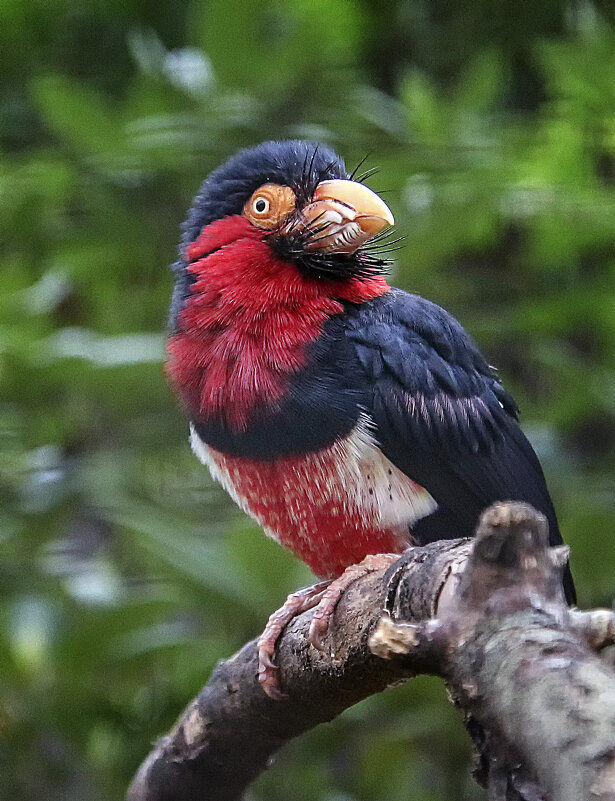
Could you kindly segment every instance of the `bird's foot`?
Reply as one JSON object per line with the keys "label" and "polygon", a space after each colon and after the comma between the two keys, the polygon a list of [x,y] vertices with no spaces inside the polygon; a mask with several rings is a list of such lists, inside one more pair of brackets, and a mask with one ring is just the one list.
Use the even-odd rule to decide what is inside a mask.
{"label": "bird's foot", "polygon": [[273,659],[276,643],[285,628],[292,619],[304,612],[316,607],[310,626],[308,637],[310,643],[319,651],[324,651],[323,639],[327,633],[331,617],[340,598],[349,586],[358,579],[370,573],[389,566],[401,557],[397,554],[370,554],[359,563],[348,567],[342,575],[332,581],[324,581],[290,594],[283,606],[271,615],[257,644],[258,650],[258,679],[265,693],[276,701],[287,697],[280,688],[277,672],[278,668]]}
{"label": "bird's foot", "polygon": [[317,606],[330,585],[332,581],[324,581],[302,589],[289,595],[283,606],[271,615],[257,643],[258,651],[258,678],[261,685],[266,694],[273,699],[278,700],[284,699],[286,695],[281,691],[277,674],[278,668],[273,659],[276,643],[282,632],[291,620],[302,613]]}
{"label": "bird's foot", "polygon": [[339,600],[350,585],[363,576],[389,566],[400,558],[400,554],[370,554],[359,563],[350,566],[337,578],[328,584],[321,594],[311,621],[308,637],[311,644],[321,652],[325,650],[323,639],[327,633],[332,615]]}

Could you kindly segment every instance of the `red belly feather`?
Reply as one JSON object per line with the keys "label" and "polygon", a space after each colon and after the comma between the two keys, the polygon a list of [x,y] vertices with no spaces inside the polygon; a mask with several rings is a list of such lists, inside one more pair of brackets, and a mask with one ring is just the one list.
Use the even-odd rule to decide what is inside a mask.
{"label": "red belly feather", "polygon": [[260,461],[225,455],[205,446],[193,431],[192,448],[239,505],[263,527],[266,533],[290,549],[320,577],[331,578],[341,574],[347,566],[359,562],[368,554],[401,552],[410,542],[409,526],[436,508],[436,504],[426,490],[413,482],[386,459],[364,425],[360,424],[348,437],[319,452],[269,461]]}
{"label": "red belly feather", "polygon": [[341,574],[347,566],[361,561],[366,555],[376,553],[401,552],[409,543],[408,528],[380,528],[376,519],[361,515],[358,509],[350,508],[349,499],[339,484],[337,467],[332,454],[319,459],[318,472],[314,471],[314,458],[309,456],[268,462],[240,459],[211,453],[218,468],[231,476],[238,501],[270,534],[304,561],[319,578],[331,578]]}

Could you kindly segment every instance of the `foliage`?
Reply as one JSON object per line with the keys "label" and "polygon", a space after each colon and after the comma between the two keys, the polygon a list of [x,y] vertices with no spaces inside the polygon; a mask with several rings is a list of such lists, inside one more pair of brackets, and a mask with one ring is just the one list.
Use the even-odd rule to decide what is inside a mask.
{"label": "foliage", "polygon": [[[353,166],[370,152],[367,165],[381,168],[370,184],[387,195],[405,239],[393,280],[450,308],[475,335],[524,410],[523,422],[542,459],[568,543],[582,604],[610,604],[615,563],[613,465],[615,433],[615,38],[607,4],[551,0],[539,4],[401,0],[371,4],[357,0],[254,0],[53,2],[5,0],[0,8],[0,40],[4,68],[0,81],[0,226],[4,234],[0,257],[0,727],[1,799],[118,799],[152,739],[167,728],[216,662],[256,634],[287,592],[310,580],[307,570],[261,535],[212,481],[189,452],[184,420],[165,384],[162,368],[165,320],[178,225],[203,176],[238,147],[274,137],[302,136],[330,141]],[[437,684],[424,679],[371,700],[287,749],[279,763],[254,788],[252,798],[301,799],[436,799],[481,797],[469,779],[464,731]]]}

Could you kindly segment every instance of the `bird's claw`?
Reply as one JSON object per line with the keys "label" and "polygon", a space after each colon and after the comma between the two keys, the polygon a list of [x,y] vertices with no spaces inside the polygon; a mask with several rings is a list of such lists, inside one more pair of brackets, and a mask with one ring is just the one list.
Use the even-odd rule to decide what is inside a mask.
{"label": "bird's claw", "polygon": [[326,614],[317,607],[311,621],[308,636],[308,640],[313,647],[320,652],[325,653],[326,649],[323,641],[328,632],[330,619],[330,614]]}
{"label": "bird's claw", "polygon": [[258,680],[264,692],[273,700],[283,700],[287,698],[287,694],[280,689],[278,679],[277,672],[278,668],[273,663],[268,666],[260,664],[258,672]]}
{"label": "bird's claw", "polygon": [[258,642],[258,678],[263,689],[270,698],[278,700],[284,699],[288,696],[279,689],[278,667],[273,660],[276,643],[287,625],[292,619],[303,612],[316,607],[309,627],[308,640],[317,651],[327,653],[334,659],[333,649],[326,650],[324,639],[328,633],[330,621],[340,598],[349,586],[356,580],[369,573],[388,565],[400,557],[396,554],[374,554],[368,556],[361,562],[346,569],[343,574],[333,581],[325,581],[290,594],[283,606],[272,614]]}
{"label": "bird's claw", "polygon": [[345,571],[326,588],[313,614],[308,636],[309,641],[319,652],[327,652],[331,658],[335,657],[333,650],[324,646],[324,639],[328,632],[330,622],[338,602],[350,585],[363,576],[387,566],[398,560],[399,554],[373,554],[367,556],[358,564],[349,566]]}
{"label": "bird's claw", "polygon": [[273,653],[270,649],[264,648],[259,648],[259,675],[266,670],[279,670],[278,666],[274,663],[272,659]]}
{"label": "bird's claw", "polygon": [[273,659],[276,643],[287,625],[294,617],[312,608],[318,604],[330,582],[322,582],[313,586],[302,589],[290,595],[283,606],[271,615],[258,642],[258,679],[263,689],[270,698],[280,701],[288,696],[280,690],[278,674],[279,669]]}
{"label": "bird's claw", "polygon": [[258,647],[258,680],[265,693],[272,699],[277,701],[286,699],[289,696],[280,689],[279,684],[278,675],[279,667],[272,661],[274,644],[267,643]]}

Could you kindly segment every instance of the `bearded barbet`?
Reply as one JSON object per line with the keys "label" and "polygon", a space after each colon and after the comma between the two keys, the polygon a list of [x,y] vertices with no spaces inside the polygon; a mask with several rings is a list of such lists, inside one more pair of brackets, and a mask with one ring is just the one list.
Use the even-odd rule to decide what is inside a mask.
{"label": "bearded barbet", "polygon": [[[341,592],[358,576],[398,557],[406,547],[453,537],[472,536],[481,510],[497,500],[523,500],[547,516],[552,546],[562,542],[555,514],[539,461],[518,425],[516,405],[460,323],[436,304],[387,285],[380,233],[394,223],[392,213],[379,196],[348,174],[342,159],[326,146],[303,141],[272,141],[239,152],[205,179],[184,225],[171,308],[167,371],[189,417],[193,451],[240,506],[271,536],[303,560],[322,581],[290,596],[284,606],[272,615],[259,641],[259,680],[271,697],[282,696],[273,658],[276,640],[292,616],[315,606],[309,637],[318,648]],[[569,603],[574,601],[574,585],[567,569],[563,587]]]}

